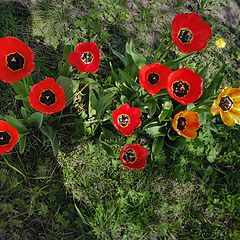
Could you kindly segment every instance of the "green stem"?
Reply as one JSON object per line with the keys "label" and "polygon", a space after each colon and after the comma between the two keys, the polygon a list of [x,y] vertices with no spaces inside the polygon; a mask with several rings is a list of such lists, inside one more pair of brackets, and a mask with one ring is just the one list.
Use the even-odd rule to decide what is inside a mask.
{"label": "green stem", "polygon": [[26,178],[26,175],[22,173],[19,169],[12,165],[8,162],[6,157],[4,156],[3,156],[5,163],[5,164],[16,172],[20,174],[25,178]]}

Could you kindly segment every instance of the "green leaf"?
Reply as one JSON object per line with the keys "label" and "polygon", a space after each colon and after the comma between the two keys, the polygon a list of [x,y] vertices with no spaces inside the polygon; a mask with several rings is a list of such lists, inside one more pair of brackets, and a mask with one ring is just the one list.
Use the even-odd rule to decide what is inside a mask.
{"label": "green leaf", "polygon": [[127,60],[122,54],[118,52],[113,49],[112,49],[111,45],[110,48],[113,54],[116,56],[123,62],[124,66],[127,66]]}
{"label": "green leaf", "polygon": [[126,144],[131,144],[136,141],[137,137],[137,135],[136,134],[132,134],[131,136],[127,138]]}
{"label": "green leaf", "polygon": [[125,72],[120,69],[119,70],[119,79],[125,83],[126,83],[126,85],[135,90],[138,90],[140,86],[138,85],[140,84],[136,84],[138,83],[134,81],[132,77],[131,77]]}
{"label": "green leaf", "polygon": [[170,128],[169,128],[167,132],[167,137],[168,135],[169,139],[174,141],[175,140],[180,137],[178,136],[180,135],[174,134],[176,132]]}
{"label": "green leaf", "polygon": [[207,65],[201,69],[198,73],[203,79],[205,79],[207,75],[210,64],[208,65]]}
{"label": "green leaf", "polygon": [[68,61],[67,59],[70,54],[72,51],[72,45],[68,45],[64,46],[63,52],[63,56],[59,63],[58,64],[58,68],[59,74],[57,75],[64,76],[68,77],[70,72],[70,68],[71,66]]}
{"label": "green leaf", "polygon": [[136,77],[137,75],[139,70],[142,66],[147,64],[147,62],[145,58],[139,54],[135,53],[133,50],[133,44],[131,40],[129,43],[126,43],[125,56],[125,57],[127,60],[127,66],[126,66],[124,71],[129,73],[131,75],[129,76]]}
{"label": "green leaf", "polygon": [[[100,119],[104,113],[106,109],[112,102],[113,98],[116,93],[117,92],[111,92],[107,94],[106,94],[100,98],[96,109],[96,119]],[[105,90],[108,92],[108,89]]]}
{"label": "green leaf", "polygon": [[20,110],[21,112],[22,116],[25,120],[27,117],[27,113],[25,108],[23,107],[22,106]]}
{"label": "green leaf", "polygon": [[34,113],[26,120],[29,126],[39,128],[42,126],[43,118],[44,114],[43,114],[39,112],[36,112]]}
{"label": "green leaf", "polygon": [[152,151],[155,156],[159,154],[162,150],[164,142],[164,136],[160,136],[160,137],[154,139],[153,142],[152,147]]}
{"label": "green leaf", "polygon": [[8,114],[11,116],[16,118],[16,115],[12,112],[14,111],[8,110]]}
{"label": "green leaf", "polygon": [[194,55],[195,53],[196,52],[192,52],[194,53],[186,54],[178,58],[167,62],[163,64],[163,65],[171,67],[178,66],[178,64],[182,62],[184,60]]}
{"label": "green leaf", "polygon": [[15,95],[15,99],[18,100],[24,101],[28,101],[28,96],[26,97],[20,96],[22,95]]}
{"label": "green leaf", "polygon": [[107,128],[103,126],[101,126],[103,135],[106,139],[107,138],[114,139],[115,137],[112,131]]}
{"label": "green leaf", "polygon": [[63,49],[63,59],[67,60],[68,57],[72,51],[72,45],[65,45]]}
{"label": "green leaf", "polygon": [[102,116],[105,110],[112,102],[113,97],[116,93],[116,88],[111,88],[105,89],[105,91],[100,93],[96,90],[90,87],[89,90],[89,117],[95,116],[96,119],[100,119]]}
{"label": "green leaf", "polygon": [[28,131],[26,127],[22,124],[22,122],[14,117],[9,115],[5,115],[4,117],[3,115],[3,119],[9,123],[9,124],[17,129],[20,134],[26,133]]}
{"label": "green leaf", "polygon": [[223,71],[225,67],[225,64],[222,65],[222,66],[214,77],[209,85],[203,92],[203,94],[199,101],[201,102],[206,99],[214,95],[218,92],[223,80],[224,76]]}
{"label": "green leaf", "polygon": [[90,118],[96,114],[96,108],[98,103],[98,99],[95,93],[96,89],[95,91],[92,87],[89,87],[89,101],[88,112],[89,118]]}
{"label": "green leaf", "polygon": [[155,99],[154,98],[150,98],[150,99],[143,103],[143,107],[148,109],[149,115],[151,117],[154,115],[157,110],[157,106],[158,107]]}
{"label": "green leaf", "polygon": [[103,141],[100,141],[100,143],[103,148],[109,155],[114,157],[115,156],[114,152],[110,146],[108,146],[110,145]]}
{"label": "green leaf", "polygon": [[50,140],[54,155],[55,156],[57,156],[59,149],[59,143],[57,137],[57,133],[51,126],[47,125],[43,126],[43,124],[40,128],[40,130],[42,133],[43,134]]}
{"label": "green leaf", "polygon": [[79,83],[79,81],[74,81],[70,78],[64,76],[60,76],[57,78],[57,82],[64,90],[64,94],[66,98],[67,102],[67,106],[71,103],[73,98],[74,90],[78,89]]}
{"label": "green leaf", "polygon": [[143,66],[147,64],[147,60],[143,56],[139,54],[134,52],[133,47],[133,43],[131,40],[130,42],[126,44],[126,53],[130,55],[131,56],[133,61],[139,69]]}
{"label": "green leaf", "polygon": [[81,80],[84,84],[94,87],[98,87],[99,86],[99,82],[91,78],[84,78]]}
{"label": "green leaf", "polygon": [[21,135],[19,142],[19,150],[20,154],[23,154],[25,150],[26,144],[27,135],[25,134],[23,135]]}
{"label": "green leaf", "polygon": [[199,119],[200,125],[203,125],[207,123],[207,117],[208,113],[205,111],[200,113],[199,114]]}
{"label": "green leaf", "polygon": [[28,89],[26,89],[24,83],[21,81],[17,81],[19,82],[15,82],[10,85],[13,87],[13,88],[16,94],[20,95],[22,97],[27,97],[28,95]]}
{"label": "green leaf", "polygon": [[166,126],[164,125],[160,125],[158,121],[154,121],[156,122],[152,122],[144,126],[143,130],[144,130],[150,135],[153,137],[165,136],[165,133],[160,131],[162,129]]}
{"label": "green leaf", "polygon": [[122,82],[113,68],[112,63],[111,65],[111,61],[109,64],[111,69],[111,78],[112,78],[114,82],[116,87],[120,90],[125,93],[125,94],[129,92],[129,90],[130,90],[132,89],[125,85],[123,82]]}
{"label": "green leaf", "polygon": [[173,106],[171,101],[167,101],[163,104],[163,108],[161,112],[158,117],[159,121],[164,121],[166,118],[171,116],[173,110]]}

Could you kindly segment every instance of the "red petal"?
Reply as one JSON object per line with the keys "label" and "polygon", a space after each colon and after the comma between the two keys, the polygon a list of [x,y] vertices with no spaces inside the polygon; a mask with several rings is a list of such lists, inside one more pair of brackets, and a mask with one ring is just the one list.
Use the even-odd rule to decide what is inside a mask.
{"label": "red petal", "polygon": [[0,155],[5,154],[3,153],[9,152],[11,151],[18,141],[19,137],[18,131],[13,127],[6,122],[2,120],[0,120],[0,131],[5,131],[7,132],[11,135],[11,139],[9,143],[5,145],[0,146]]}
{"label": "red petal", "polygon": [[[0,79],[5,82],[10,83],[12,83],[20,80],[27,76],[33,71],[35,67],[34,58],[34,54],[31,48],[29,47],[24,43],[20,40],[14,37],[7,37],[3,38],[0,38],[0,50],[1,48],[0,57]],[[24,67],[23,68],[16,71],[14,71],[7,67],[6,60],[6,56],[11,53],[14,53],[17,52],[22,55],[25,59]]]}
{"label": "red petal", "polygon": [[[89,42],[87,43],[81,43],[77,44],[75,52],[71,53],[68,58],[69,63],[77,68],[79,72],[97,72],[99,68],[99,63],[101,56],[97,45],[93,42]],[[91,64],[85,64],[81,59],[81,57],[84,52],[91,52],[94,58]]]}
{"label": "red petal", "polygon": [[[170,96],[177,101],[184,105],[187,105],[192,103],[199,99],[201,97],[203,89],[203,81],[201,77],[190,69],[186,68],[182,68],[175,71],[171,73],[168,79],[168,85],[167,90]],[[180,80],[189,84],[189,89],[187,95],[183,97],[179,97],[174,94],[173,91],[172,86],[174,82],[180,81]]]}
{"label": "red petal", "polygon": [[[127,169],[132,170],[137,169],[141,169],[145,168],[146,164],[146,158],[148,154],[148,153],[147,149],[138,144],[134,143],[135,144],[128,144],[123,147],[120,152],[120,159],[122,163]],[[136,161],[132,163],[127,163],[123,158],[123,153],[129,149],[133,149],[136,155]]]}
{"label": "red petal", "polygon": [[[66,104],[66,100],[65,96],[64,91],[61,86],[58,85],[54,79],[50,78],[46,78],[37,84],[34,85],[31,90],[29,94],[29,102],[32,107],[36,110],[46,114],[52,114],[60,111],[64,109]],[[43,91],[48,89],[55,93],[56,101],[53,105],[48,106],[40,102],[40,97]]]}
{"label": "red petal", "polygon": [[[171,70],[168,66],[164,66],[159,63],[154,63],[142,67],[140,70],[139,75],[139,82],[142,87],[150,94],[154,95],[156,94],[162,89],[166,88],[167,84],[167,81],[168,77],[172,71]],[[159,79],[158,83],[154,84],[149,83],[148,80],[148,75],[152,73],[154,73],[158,75],[160,79]]]}
{"label": "red petal", "polygon": [[[171,35],[175,45],[177,46],[180,51],[186,53],[190,53],[196,51],[200,51],[205,49],[207,45],[207,41],[210,37],[212,33],[210,25],[207,23],[202,21],[201,16],[195,13],[190,13],[192,14],[179,14],[173,19],[172,24],[172,28]],[[181,28],[188,28],[193,33],[193,37],[192,42],[185,44],[182,43],[178,38],[178,34]]]}

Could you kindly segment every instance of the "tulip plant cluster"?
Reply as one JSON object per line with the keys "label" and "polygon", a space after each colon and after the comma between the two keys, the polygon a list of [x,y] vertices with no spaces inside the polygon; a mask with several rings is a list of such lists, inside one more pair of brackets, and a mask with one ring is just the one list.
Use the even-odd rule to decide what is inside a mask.
{"label": "tulip plant cluster", "polygon": [[[164,144],[171,146],[177,138],[193,139],[197,137],[197,132],[204,121],[200,120],[210,112],[214,115],[219,113],[225,125],[232,126],[240,123],[240,89],[229,86],[224,88],[217,97],[217,93],[223,79],[221,68],[206,87],[204,76],[207,66],[197,71],[185,67],[177,68],[183,59],[191,56],[197,52],[206,49],[208,41],[212,34],[211,26],[202,20],[201,16],[195,12],[189,14],[178,14],[172,21],[171,37],[176,47],[185,55],[169,61],[158,62],[158,58],[152,57],[147,59],[133,50],[132,42],[126,44],[125,56],[114,50],[111,50],[123,63],[125,69],[116,71],[110,62],[111,74],[108,87],[104,87],[88,76],[83,75],[89,73],[96,73],[99,69],[99,63],[102,57],[97,44],[93,42],[83,43],[78,43],[73,51],[73,46],[67,45],[64,49],[63,59],[59,64],[59,76],[55,79],[47,77],[34,85],[31,75],[35,67],[34,54],[31,48],[15,37],[0,38],[0,79],[11,85],[16,93],[16,99],[21,100],[23,104],[21,108],[22,119],[17,119],[14,114],[5,115],[0,117],[0,155],[11,151],[19,140],[20,153],[24,152],[29,127],[37,127],[47,137],[51,140],[54,152],[56,155],[58,142],[55,138],[56,134],[51,126],[47,122],[48,116],[60,112],[72,102],[74,94],[83,83],[87,85],[89,90],[88,119],[94,135],[97,129],[101,129],[100,142],[105,150],[110,154],[114,154],[110,145],[114,145],[113,141],[107,141],[108,137],[113,139],[118,132],[128,138],[127,144],[122,147],[120,153],[120,159],[123,165],[129,170],[145,168],[151,145],[151,156],[159,154]],[[148,140],[148,148],[136,142],[144,138]],[[78,72],[84,73],[80,78]]]}

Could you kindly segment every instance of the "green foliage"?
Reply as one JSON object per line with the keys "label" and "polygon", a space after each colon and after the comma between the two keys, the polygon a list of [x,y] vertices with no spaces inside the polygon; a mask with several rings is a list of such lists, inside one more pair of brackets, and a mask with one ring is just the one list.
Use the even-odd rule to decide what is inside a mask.
{"label": "green foliage", "polygon": [[[61,153],[58,160],[62,167],[65,185],[77,200],[76,204],[80,211],[81,218],[90,227],[92,235],[99,239],[146,239],[154,239],[160,237],[182,239],[188,239],[190,235],[192,239],[231,239],[231,236],[237,235],[239,220],[239,195],[236,191],[236,185],[240,187],[238,183],[239,175],[237,171],[239,163],[237,142],[233,140],[227,144],[233,146],[232,151],[225,151],[229,147],[222,141],[221,136],[204,129],[200,134],[200,140],[189,142],[183,150],[175,151],[175,160],[167,158],[163,151],[158,157],[158,161],[152,165],[148,158],[148,167],[142,171],[128,171],[122,166],[118,156],[113,157],[107,154],[100,146],[87,142],[82,142],[77,149],[67,154]],[[157,139],[153,146],[161,144],[161,139]],[[234,136],[239,133],[233,131],[227,132]],[[214,145],[214,149],[220,149],[217,154],[212,151]],[[119,152],[119,146],[113,150]],[[214,164],[210,163],[214,159]],[[227,226],[224,222],[228,222]]]}
{"label": "green foliage", "polygon": [[[61,179],[61,173],[53,159],[48,137],[44,138],[33,129],[28,129],[30,134],[26,135],[23,126],[29,117],[34,126],[41,126],[41,116],[31,119],[27,98],[29,89],[21,82],[16,89],[18,95],[15,100],[10,86],[2,82],[0,96],[1,114],[14,121],[22,132],[19,142],[21,156],[14,151],[6,155],[6,159],[0,161],[0,238],[8,239],[147,239],[239,239],[239,146],[239,128],[230,129],[218,123],[219,118],[198,133],[200,140],[188,141],[184,149],[179,149],[182,143],[170,141],[176,137],[171,131],[165,132],[169,139],[163,143],[170,146],[165,153],[161,150],[163,140],[162,136],[158,136],[151,141],[142,130],[141,136],[134,135],[127,139],[117,138],[109,118],[110,114],[109,107],[116,106],[116,100],[125,103],[133,100],[136,107],[139,101],[135,94],[138,70],[145,59],[135,55],[137,51],[149,56],[146,61],[164,63],[184,57],[172,44],[169,34],[170,21],[178,11],[185,12],[198,11],[214,27],[214,34],[205,51],[187,57],[180,62],[171,63],[173,68],[182,67],[189,67],[201,74],[205,81],[205,86],[210,86],[212,78],[224,62],[226,66],[223,75],[223,85],[231,83],[236,87],[239,74],[237,62],[239,58],[238,30],[231,27],[231,21],[222,22],[220,14],[226,4],[230,6],[229,1],[155,1],[123,1],[102,0],[85,2],[79,0],[55,1],[43,0],[33,4],[21,5],[20,2],[4,1],[0,2],[1,18],[1,37],[9,35],[19,37],[31,46],[35,53],[36,68],[33,74],[35,83],[46,77],[56,77],[59,70],[59,76],[69,77],[69,66],[65,59],[71,48],[65,49],[66,56],[62,59],[62,46],[75,45],[79,41],[96,41],[100,47],[103,56],[99,73],[102,79],[93,74],[83,76],[77,75],[77,82],[81,85],[88,84],[87,88],[83,88],[74,96],[80,96],[76,111],[79,115],[76,121],[74,108],[67,109],[65,116],[55,116],[48,122],[60,132],[59,136],[67,152],[62,154],[60,161],[65,179]],[[148,167],[144,171],[130,172],[123,168],[116,154],[124,142],[131,143],[138,140],[144,141],[147,146],[152,144],[152,152],[156,155],[148,160]],[[106,92],[99,86],[112,87],[112,82],[116,82],[116,87],[127,95],[116,93],[110,103],[104,100],[103,111],[99,111],[99,120],[94,119],[97,108],[95,103],[90,119],[84,96],[88,97],[89,88],[94,89],[95,100],[100,101]],[[146,99],[142,106],[147,119],[153,118],[157,125],[164,128],[172,110],[164,107],[165,99],[161,102],[151,99]],[[95,135],[100,135],[101,148],[86,142],[82,135]],[[112,69],[112,76],[108,78],[109,70],[108,59],[116,69],[127,66],[128,61],[134,62],[134,69],[129,67],[123,72]],[[226,37],[227,45],[223,50],[216,49],[214,45],[215,37]],[[118,52],[123,52],[125,41],[134,39],[135,48],[128,45],[127,61]],[[62,181],[77,200],[72,201],[72,197],[65,194]],[[81,143],[72,153],[69,147],[68,142]],[[208,110],[196,104],[192,108],[199,112]],[[50,141],[54,139],[53,131],[47,130]],[[76,131],[73,140],[71,134],[74,126]],[[202,122],[206,122],[207,116],[201,115]],[[25,79],[32,86],[31,79]],[[60,60],[59,69],[56,63]],[[204,67],[207,59],[208,67]],[[101,135],[95,130],[101,130]],[[63,117],[65,122],[60,122]]]}
{"label": "green foliage", "polygon": [[[0,237],[2,239],[37,239],[40,235],[42,239],[73,239],[87,231],[86,230],[80,220],[78,220],[71,197],[64,193],[59,171],[58,172],[56,164],[50,158],[43,154],[39,157],[33,156],[32,162],[27,167],[24,171],[26,177],[24,177],[16,171],[9,167],[10,163],[12,167],[20,169],[22,168],[19,159],[9,160],[7,161],[9,165],[4,164],[1,160],[0,177],[1,194],[0,201],[0,226],[1,230]],[[68,232],[70,228],[72,232]]]}

